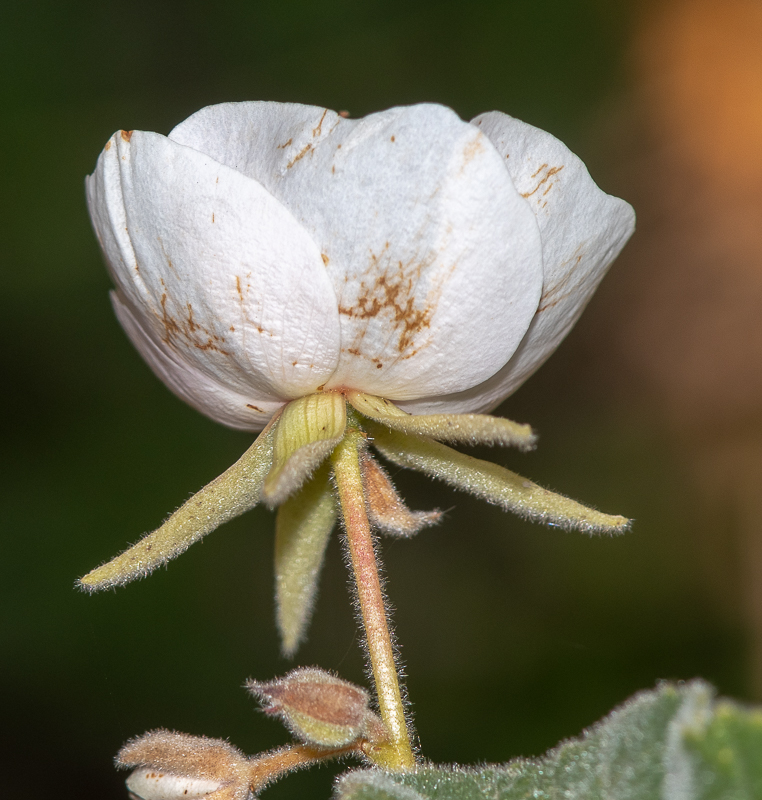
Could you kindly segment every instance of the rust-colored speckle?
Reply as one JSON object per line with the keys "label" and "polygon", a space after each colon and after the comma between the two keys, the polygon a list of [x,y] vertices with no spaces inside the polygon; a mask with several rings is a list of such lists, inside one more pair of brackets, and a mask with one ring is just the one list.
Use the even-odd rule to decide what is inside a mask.
{"label": "rust-colored speckle", "polygon": [[[540,300],[538,308],[536,313],[539,314],[554,306],[567,297],[574,291],[573,287],[568,289],[567,288],[572,276],[577,269],[584,254],[580,251],[582,247],[580,244],[573,256],[574,262],[572,266],[567,270],[559,282],[554,284],[543,291]],[[568,259],[565,263],[569,263],[572,259]]]}
{"label": "rust-colored speckle", "polygon": [[293,140],[293,138],[289,138],[286,142],[280,145],[278,145],[277,149],[284,149],[292,144]]}
{"label": "rust-colored speckle", "polygon": [[[430,291],[427,297],[416,298],[416,288],[426,265],[419,263],[404,264],[400,261],[382,266],[379,262],[379,256],[371,254],[372,268],[369,272],[370,282],[361,281],[359,294],[351,306],[339,304],[339,313],[352,319],[369,321],[379,316],[388,321],[397,337],[396,348],[401,359],[407,359],[416,354],[420,348],[416,341],[421,333],[429,327],[437,305],[440,289]],[[353,355],[363,356],[362,340],[367,329],[367,324],[359,328],[354,340],[345,351]],[[389,248],[388,242],[383,250]]]}
{"label": "rust-colored speckle", "polygon": [[212,214],[212,220],[211,218],[212,223],[215,223],[215,215],[213,211]]}
{"label": "rust-colored speckle", "polygon": [[395,137],[393,134],[390,138],[391,143],[392,142],[395,142]]}
{"label": "rust-colored speckle", "polygon": [[[171,270],[177,274],[173,263],[167,252],[165,247],[161,236],[157,236],[157,240],[159,243],[163,254],[168,266]],[[163,279],[161,281],[162,285],[166,288]]]}
{"label": "rust-colored speckle", "polygon": [[332,174],[335,174],[335,165],[332,165],[332,169],[331,170]]}
{"label": "rust-colored speckle", "polygon": [[464,149],[463,154],[463,169],[479,154],[484,151],[483,135],[481,132],[477,132],[477,137],[468,143]]}
{"label": "rust-colored speckle", "polygon": [[[550,167],[545,163],[530,177],[534,178],[538,177],[543,170],[546,170],[544,175],[532,191],[524,193],[522,193],[522,197],[528,198],[535,194],[543,185],[547,183],[564,168],[564,166]],[[546,196],[556,181],[551,181],[540,197]],[[542,201],[538,198],[538,203]]]}
{"label": "rust-colored speckle", "polygon": [[345,119],[349,117],[349,111],[343,110],[342,110],[338,112],[339,116]]}
{"label": "rust-colored speckle", "polygon": [[182,340],[196,348],[203,351],[213,350],[223,355],[230,355],[230,353],[222,348],[225,338],[212,333],[205,327],[195,321],[191,304],[186,302],[187,317],[180,322],[170,313],[167,307],[168,295],[166,291],[161,294],[161,313],[160,320],[164,328],[165,334],[163,340],[168,344],[172,344],[178,340]]}
{"label": "rust-colored speckle", "polygon": [[231,332],[235,332],[235,327],[231,325],[229,329]]}
{"label": "rust-colored speckle", "polygon": [[308,143],[300,152],[300,153],[295,156],[292,161],[287,164],[287,169],[289,169],[302,158],[310,151],[312,150],[312,144]]}
{"label": "rust-colored speckle", "polygon": [[104,150],[106,151],[110,150],[111,146],[111,140],[109,140],[105,145]]}
{"label": "rust-colored speckle", "polygon": [[239,296],[239,299],[242,304],[244,300],[241,285],[241,281],[240,276],[236,276],[236,289]]}
{"label": "rust-colored speckle", "polygon": [[292,362],[292,366],[294,367],[298,364],[298,360],[297,362],[296,360]]}
{"label": "rust-colored speckle", "polygon": [[193,318],[193,314],[192,305],[189,303],[187,303],[188,318],[187,321],[189,332],[193,333],[200,328],[194,321]]}
{"label": "rust-colored speckle", "polygon": [[121,129],[120,133],[121,137],[124,141],[129,143],[131,139],[133,132],[132,130],[126,131]]}
{"label": "rust-colored speckle", "polygon": [[383,364],[379,362],[375,364],[377,369],[381,369],[383,368]]}
{"label": "rust-colored speckle", "polygon": [[342,148],[342,145],[340,144],[337,145],[337,150]]}
{"label": "rust-colored speckle", "polygon": [[312,132],[313,138],[319,136],[321,133],[322,125],[328,110],[329,109],[325,109],[316,128],[314,128]]}
{"label": "rust-colored speckle", "polygon": [[329,263],[329,258],[325,253],[321,253],[321,259],[326,267]]}
{"label": "rust-colored speckle", "polygon": [[251,404],[246,404],[246,407],[256,411],[260,413],[265,413],[263,410],[255,405]]}

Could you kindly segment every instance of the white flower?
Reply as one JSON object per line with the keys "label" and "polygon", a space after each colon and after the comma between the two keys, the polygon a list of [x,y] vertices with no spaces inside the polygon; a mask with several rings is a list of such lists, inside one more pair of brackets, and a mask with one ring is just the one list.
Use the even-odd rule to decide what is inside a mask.
{"label": "white flower", "polygon": [[[308,622],[327,539],[340,512],[350,542],[374,529],[406,536],[439,519],[439,513],[411,513],[369,451],[369,442],[391,463],[423,471],[507,509],[547,523],[590,531],[622,530],[628,520],[594,511],[543,489],[505,469],[452,450],[440,441],[532,446],[530,428],[483,415],[516,389],[552,352],[573,325],[606,270],[632,232],[635,218],[629,205],[598,190],[580,161],[552,136],[495,111],[464,123],[450,110],[434,104],[397,108],[354,121],[317,107],[242,102],[204,108],[165,136],[121,131],[109,140],[86,187],[90,212],[116,287],[112,300],[119,320],[152,369],[177,395],[219,422],[248,431],[266,428],[240,460],[181,507],[158,529],[80,582],[91,591],[128,582],[162,564],[217,527],[261,501],[280,506],[276,526],[276,588],[279,624],[286,653],[294,651]],[[400,752],[412,758],[401,718],[383,717]],[[353,562],[358,586],[371,585],[358,572],[364,561]]]}
{"label": "white flower", "polygon": [[633,231],[634,215],[629,205],[600,191],[579,159],[554,137],[497,111],[484,114],[467,123],[437,104],[400,107],[352,121],[319,107],[251,101],[206,107],[179,125],[168,135],[120,131],[109,140],[86,187],[91,217],[117,289],[112,297],[119,321],[155,373],[180,397],[218,422],[244,430],[259,430],[285,402],[319,391],[352,389],[388,399],[412,414],[487,412],[515,390],[551,353],[573,325],[609,265]]}

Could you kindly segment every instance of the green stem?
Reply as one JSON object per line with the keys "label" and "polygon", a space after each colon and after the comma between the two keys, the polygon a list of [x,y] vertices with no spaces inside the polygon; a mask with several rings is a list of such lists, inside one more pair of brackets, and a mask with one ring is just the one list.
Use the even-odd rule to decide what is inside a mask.
{"label": "green stem", "polygon": [[368,755],[381,766],[392,770],[401,771],[414,767],[415,760],[411,747],[388,624],[371,532],[366,510],[360,467],[358,446],[364,440],[360,433],[349,430],[331,456],[345,528],[351,561],[377,695],[380,714],[389,734],[389,744],[376,747]]}

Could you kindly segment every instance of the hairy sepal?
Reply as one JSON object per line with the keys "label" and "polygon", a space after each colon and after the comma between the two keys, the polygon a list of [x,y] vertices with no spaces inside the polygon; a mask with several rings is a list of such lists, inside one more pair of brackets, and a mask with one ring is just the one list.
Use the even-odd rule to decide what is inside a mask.
{"label": "hairy sepal", "polygon": [[276,617],[284,655],[291,657],[302,640],[311,616],[320,573],[328,540],[336,520],[337,510],[330,483],[330,467],[326,463],[298,492],[290,497],[279,507],[276,520],[275,562],[276,590]]}
{"label": "hairy sepal", "polygon": [[312,473],[330,454],[343,437],[346,425],[346,401],[340,393],[326,392],[309,395],[290,402],[284,409],[278,422],[275,438],[272,467],[264,481],[263,498],[270,507],[276,507],[300,487]]}
{"label": "hairy sepal", "polygon": [[388,475],[366,449],[360,452],[360,466],[368,516],[371,523],[376,529],[388,535],[403,537],[410,537],[425,527],[436,524],[441,520],[442,512],[436,510],[428,512],[410,510],[398,494]]}
{"label": "hairy sepal", "polygon": [[426,436],[436,440],[474,445],[491,445],[514,446],[523,451],[535,448],[536,438],[530,426],[517,423],[503,418],[479,414],[458,414],[410,415],[384,398],[353,391],[346,394],[347,400],[360,414],[389,428],[404,433]]}
{"label": "hairy sepal", "polygon": [[125,584],[140,577],[145,577],[155,569],[184,552],[187,548],[224,523],[253,508],[259,501],[263,482],[271,466],[277,418],[274,418],[258,437],[254,443],[236,463],[194,495],[167,519],[162,526],[110,561],[92,571],[79,580],[78,585],[87,591],[92,592]]}
{"label": "hairy sepal", "polygon": [[624,517],[605,514],[545,489],[497,464],[477,459],[454,450],[427,437],[408,435],[386,429],[382,424],[370,423],[367,427],[374,440],[374,445],[385,458],[399,466],[416,469],[528,519],[567,529],[574,529],[592,533],[620,533],[628,527],[629,521]]}

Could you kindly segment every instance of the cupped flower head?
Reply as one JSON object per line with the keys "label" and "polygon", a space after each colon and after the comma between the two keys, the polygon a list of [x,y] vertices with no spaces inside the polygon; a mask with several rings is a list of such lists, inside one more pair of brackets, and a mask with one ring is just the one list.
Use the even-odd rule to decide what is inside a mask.
{"label": "cupped flower head", "polygon": [[108,142],[86,187],[91,217],[116,287],[112,301],[121,324],[153,370],[176,394],[213,419],[239,429],[258,431],[286,402],[315,392],[350,389],[386,398],[412,414],[480,412],[496,407],[548,357],[573,325],[606,270],[632,232],[635,218],[629,205],[600,191],[579,159],[554,137],[497,111],[483,114],[468,123],[440,105],[401,106],[354,121],[320,107],[252,101],[203,108],[165,136],[137,131],[116,133]]}
{"label": "cupped flower head", "polygon": [[439,519],[439,513],[410,512],[369,450],[370,443],[393,464],[421,470],[489,501],[539,521],[590,531],[622,529],[627,520],[590,510],[499,467],[452,450],[444,442],[532,446],[530,428],[483,415],[510,394],[545,360],[572,327],[609,265],[634,230],[631,206],[600,191],[579,159],[551,135],[495,111],[464,123],[451,110],[434,104],[395,108],[354,121],[318,107],[271,103],[237,103],[204,108],[164,136],[154,133],[120,131],[109,140],[87,185],[88,208],[116,287],[112,297],[118,319],[153,370],[176,394],[213,419],[241,430],[264,430],[240,460],[181,507],[160,528],[80,581],[90,591],[128,582],[172,558],[207,533],[261,501],[279,507],[276,529],[276,594],[285,652],[292,653],[305,631],[328,535],[341,514],[350,537],[352,525],[407,536]]}

